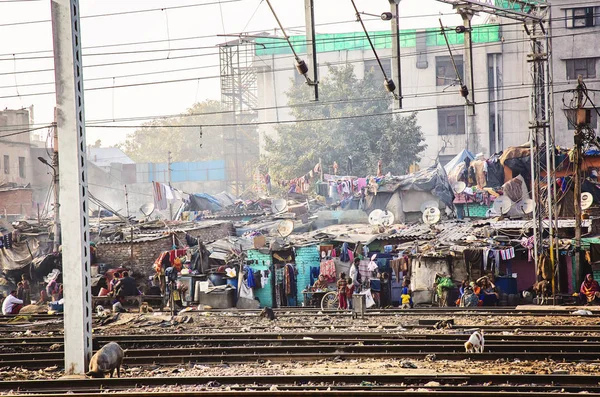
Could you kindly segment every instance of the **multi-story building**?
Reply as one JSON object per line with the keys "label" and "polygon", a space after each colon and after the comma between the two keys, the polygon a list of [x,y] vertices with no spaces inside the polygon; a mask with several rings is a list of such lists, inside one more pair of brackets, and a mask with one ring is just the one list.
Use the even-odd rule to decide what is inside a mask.
{"label": "multi-story building", "polygon": [[[527,140],[529,115],[526,96],[530,90],[530,79],[526,64],[527,39],[512,26],[511,40],[506,40],[501,24],[476,25],[472,31],[473,45],[475,116],[468,120],[465,114],[465,100],[459,93],[460,86],[451,57],[439,28],[401,31],[401,52],[403,111],[418,111],[418,122],[424,134],[427,147],[422,154],[421,166],[426,166],[438,159],[442,162],[448,161],[465,147],[474,153],[482,152],[488,156],[508,146],[521,144]],[[293,68],[294,60],[289,49],[282,47],[280,39],[259,38],[256,47],[256,64],[264,65],[259,77],[259,110],[259,120],[289,120],[291,116],[286,105],[285,91],[289,88],[290,79],[301,85],[304,81]],[[319,74],[326,77],[328,65],[352,64],[359,79],[370,70],[381,75],[377,62],[363,33],[317,35]],[[389,31],[372,33],[377,51],[387,75],[392,75],[391,42]],[[460,74],[460,79],[464,81],[464,35],[448,29],[447,36],[453,51],[452,55]],[[274,125],[261,125],[261,138],[274,133]],[[299,43],[305,39],[302,35],[291,39]]]}
{"label": "multi-story building", "polygon": [[554,91],[555,135],[558,146],[573,146],[573,134],[575,127],[569,120],[568,113],[572,112],[570,108],[573,95],[562,91],[576,88],[578,75],[581,75],[588,89],[588,94],[591,100],[586,100],[584,105],[586,109],[587,117],[590,127],[597,131],[598,125],[598,114],[594,109],[594,105],[600,106],[600,74],[599,69],[600,49],[600,42],[597,38],[600,34],[600,1],[586,1],[552,0],[552,60]]}
{"label": "multi-story building", "polygon": [[33,177],[31,161],[30,132],[30,111],[26,109],[11,110],[6,109],[0,112],[0,216],[12,219],[25,215],[30,215],[34,213],[32,196],[34,191],[29,187]]}

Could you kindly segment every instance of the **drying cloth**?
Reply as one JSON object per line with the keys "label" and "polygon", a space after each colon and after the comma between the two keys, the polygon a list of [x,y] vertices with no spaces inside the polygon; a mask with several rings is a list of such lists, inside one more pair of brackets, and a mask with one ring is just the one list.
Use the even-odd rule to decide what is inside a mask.
{"label": "drying cloth", "polygon": [[503,191],[513,202],[517,202],[523,199],[528,197],[528,194],[526,188],[525,182],[522,176],[520,175],[514,178],[513,178],[507,182],[502,186]]}
{"label": "drying cloth", "polygon": [[475,172],[475,178],[478,189],[483,189],[486,185],[487,162],[484,160],[475,160],[470,163]]}
{"label": "drying cloth", "polygon": [[164,210],[167,209],[168,205],[165,188],[164,184],[157,182],[153,182],[154,201],[156,209],[160,210]]}
{"label": "drying cloth", "polygon": [[543,254],[538,257],[537,275],[542,277],[542,278],[546,280],[550,280],[552,277],[552,271],[551,264],[549,258],[545,255]]}
{"label": "drying cloth", "polygon": [[600,262],[600,244],[596,244],[592,243],[590,245],[590,250],[591,264],[593,264],[597,262]]}
{"label": "drying cloth", "polygon": [[509,249],[501,250],[500,255],[503,261],[504,260],[509,260],[515,257],[514,247],[510,247]]}
{"label": "drying cloth", "polygon": [[464,258],[467,269],[475,268],[480,269],[482,265],[483,251],[482,249],[464,249],[463,254]]}
{"label": "drying cloth", "polygon": [[320,268],[318,267],[310,267],[310,285],[312,286],[318,278],[319,276]]}
{"label": "drying cloth", "polygon": [[333,260],[325,260],[327,261],[322,261],[320,265],[320,274],[324,275],[327,279],[329,283],[335,281],[336,277],[336,273],[335,264]]}
{"label": "drying cloth", "polygon": [[247,277],[246,282],[247,280],[247,285],[249,288],[253,288],[255,287],[255,283],[253,271],[250,267],[247,267]]}
{"label": "drying cloth", "polygon": [[395,276],[396,281],[399,282],[400,280],[400,270],[402,265],[403,259],[396,259],[390,261],[390,265]]}

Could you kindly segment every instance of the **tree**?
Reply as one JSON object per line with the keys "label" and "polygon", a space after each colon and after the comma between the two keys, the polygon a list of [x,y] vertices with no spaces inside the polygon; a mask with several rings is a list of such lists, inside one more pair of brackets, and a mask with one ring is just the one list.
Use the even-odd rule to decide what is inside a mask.
{"label": "tree", "polygon": [[95,148],[101,148],[102,144],[100,139],[97,139],[92,147]]}
{"label": "tree", "polygon": [[[168,151],[171,151],[172,160],[186,162],[220,159],[224,158],[223,127],[196,127],[202,125],[226,124],[231,123],[231,115],[225,111],[219,101],[206,101],[200,103],[196,103],[183,114],[179,116],[146,122],[143,127],[128,135],[125,143],[119,146],[123,151],[136,162],[162,162],[166,161]],[[181,127],[185,125],[191,125],[195,127]]]}
{"label": "tree", "polygon": [[416,121],[416,112],[407,117],[390,113],[393,97],[384,90],[382,82],[377,79],[375,73],[369,71],[362,80],[357,78],[351,65],[338,67],[329,66],[328,77],[321,80],[319,84],[320,101],[310,105],[312,90],[302,85],[293,85],[287,93],[292,115],[298,120],[319,120],[317,121],[300,121],[289,124],[280,124],[276,129],[277,137],[266,137],[265,144],[266,155],[261,159],[275,179],[287,179],[302,176],[310,170],[322,159],[324,172],[330,172],[334,160],[339,166],[338,175],[347,175],[348,156],[352,157],[352,174],[358,176],[372,175],[376,173],[378,160],[382,160],[384,173],[390,172],[395,175],[405,174],[411,164],[419,159],[419,154],[425,148],[423,135]]}

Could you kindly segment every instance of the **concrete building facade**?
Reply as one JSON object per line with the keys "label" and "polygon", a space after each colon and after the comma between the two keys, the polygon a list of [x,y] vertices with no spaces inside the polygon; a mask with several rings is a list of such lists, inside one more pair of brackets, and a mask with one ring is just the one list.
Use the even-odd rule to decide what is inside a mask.
{"label": "concrete building facade", "polygon": [[576,88],[578,75],[582,76],[587,87],[591,101],[587,100],[585,106],[588,120],[590,127],[597,131],[599,117],[593,105],[599,106],[600,101],[600,42],[597,38],[600,34],[600,1],[585,1],[553,0],[552,5],[552,60],[554,91],[554,118],[555,136],[557,144],[561,146],[573,146],[573,134],[575,127],[568,119],[569,109],[573,95],[562,91]]}
{"label": "concrete building facade", "polygon": [[[465,114],[465,101],[459,92],[460,85],[444,38],[439,28],[401,31],[401,52],[403,112],[418,111],[418,123],[422,129],[427,147],[421,155],[421,167],[429,165],[439,159],[443,164],[465,148],[474,153],[492,154],[510,146],[522,144],[528,140],[529,112],[527,97],[531,90],[531,79],[527,62],[529,42],[522,28],[510,23],[508,27],[491,19],[491,24],[473,26],[473,50],[475,115],[469,119]],[[294,60],[279,40],[259,38],[256,47],[256,65],[263,65],[258,81],[259,95],[259,117],[260,121],[291,120],[285,92],[293,84],[304,84],[294,67]],[[356,77],[361,78],[371,70],[384,80],[374,56],[363,33],[317,35],[317,47],[320,79],[327,78],[328,65],[353,64]],[[388,76],[392,75],[391,42],[388,31],[370,33]],[[464,81],[464,34],[456,33],[452,27],[447,33],[455,63]],[[264,149],[264,137],[275,135],[275,125],[260,125],[261,149]],[[305,49],[304,36],[295,36],[292,41],[297,43],[297,49]]]}

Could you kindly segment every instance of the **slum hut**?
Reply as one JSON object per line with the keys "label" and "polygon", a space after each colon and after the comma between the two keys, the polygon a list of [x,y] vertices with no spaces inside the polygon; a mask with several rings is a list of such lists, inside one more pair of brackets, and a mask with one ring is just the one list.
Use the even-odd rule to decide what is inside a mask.
{"label": "slum hut", "polygon": [[190,246],[186,239],[186,235],[202,242],[208,242],[232,235],[234,232],[232,223],[228,221],[204,221],[200,222],[171,222],[166,229],[163,222],[163,228],[141,229],[135,236],[132,242],[127,233],[122,233],[120,240],[100,240],[96,245],[97,263],[102,265],[103,270],[120,267],[125,264],[133,271],[133,276],[140,282],[154,275],[153,265],[159,256],[165,252],[172,252],[172,256],[176,256],[178,250],[186,250]]}

